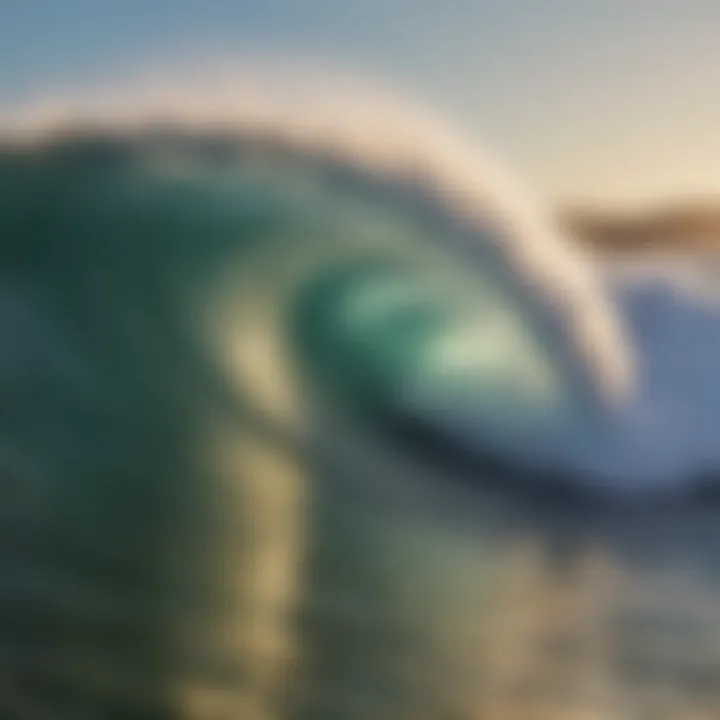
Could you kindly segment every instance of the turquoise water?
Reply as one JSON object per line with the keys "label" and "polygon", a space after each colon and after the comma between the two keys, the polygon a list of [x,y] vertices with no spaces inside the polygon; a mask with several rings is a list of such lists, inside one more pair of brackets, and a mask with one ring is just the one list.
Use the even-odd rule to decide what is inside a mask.
{"label": "turquoise water", "polygon": [[[710,678],[717,667],[711,645],[702,650],[692,633],[710,635],[715,572],[713,510],[683,506],[585,511],[556,502],[526,504],[521,490],[506,491],[487,453],[511,467],[549,446],[592,413],[574,367],[502,254],[492,250],[494,225],[487,226],[487,250],[468,258],[452,240],[463,233],[445,213],[355,169],[211,136],[86,137],[28,149],[7,147],[0,155],[2,257],[0,387],[4,503],[0,523],[6,541],[0,547],[0,636],[7,668],[0,695],[9,717],[368,718],[476,718],[516,704],[515,717],[537,717],[524,701],[575,712],[613,705],[624,719],[641,702],[629,665],[685,702],[715,708]],[[549,649],[568,633],[575,660],[549,677]],[[673,650],[657,649],[677,616],[685,623]],[[637,614],[659,618],[660,631],[637,630]],[[622,646],[623,634],[638,634],[639,654]],[[631,631],[612,629],[624,618]]]}

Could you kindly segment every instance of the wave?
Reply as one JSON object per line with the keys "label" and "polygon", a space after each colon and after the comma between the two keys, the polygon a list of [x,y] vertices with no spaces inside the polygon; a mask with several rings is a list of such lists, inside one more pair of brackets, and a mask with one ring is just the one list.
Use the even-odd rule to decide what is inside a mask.
{"label": "wave", "polygon": [[[12,651],[11,680],[51,697],[113,704],[127,716],[170,704],[200,718],[211,708],[243,708],[243,717],[282,716],[284,668],[300,657],[299,682],[317,705],[337,717],[358,699],[413,716],[420,700],[441,716],[461,697],[480,708],[477,653],[489,657],[467,632],[493,618],[476,610],[505,566],[527,580],[526,556],[516,543],[529,527],[483,490],[493,474],[492,455],[540,488],[555,470],[570,484],[644,490],[688,484],[700,465],[720,462],[713,440],[716,309],[679,286],[599,263],[576,248],[498,164],[430,116],[342,78],[309,85],[282,75],[279,83],[233,76],[219,81],[65,98],[60,106],[20,108],[0,118],[0,227],[3,276],[0,418],[9,449],[0,459],[11,494],[0,525],[11,540],[2,551],[2,633]],[[456,452],[471,460],[472,529],[468,534],[429,527],[456,471],[443,463]],[[423,484],[431,488],[430,508],[407,510]],[[410,690],[404,683],[408,667],[419,671]]]}

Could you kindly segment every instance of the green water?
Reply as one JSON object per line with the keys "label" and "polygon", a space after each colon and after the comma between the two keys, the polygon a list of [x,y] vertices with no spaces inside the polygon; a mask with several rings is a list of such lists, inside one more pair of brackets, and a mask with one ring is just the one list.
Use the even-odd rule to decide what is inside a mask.
{"label": "green water", "polygon": [[[498,258],[472,262],[452,249],[452,222],[360,175],[211,138],[82,139],[34,149],[6,148],[0,155],[1,296],[0,411],[3,506],[0,512],[0,638],[4,661],[0,695],[3,718],[459,718],[500,717],[502,699],[553,686],[537,669],[533,642],[564,628],[590,646],[590,660],[559,676],[597,699],[571,702],[633,708],[615,657],[610,615],[636,606],[645,611],[665,569],[670,590],[712,596],[714,522],[710,511],[671,522],[665,514],[598,521],[524,504],[492,488],[477,468],[467,478],[422,460],[417,445],[401,443],[388,428],[419,420],[441,435],[453,435],[447,418],[463,417],[477,429],[477,444],[506,449],[520,437],[535,438],[577,410],[576,391],[561,352],[549,343]],[[700,569],[690,581],[680,570],[690,556]],[[697,651],[707,675],[717,667],[706,650]],[[648,568],[647,590],[633,568]],[[666,616],[686,606],[669,598]],[[557,687],[552,702],[570,702]]]}

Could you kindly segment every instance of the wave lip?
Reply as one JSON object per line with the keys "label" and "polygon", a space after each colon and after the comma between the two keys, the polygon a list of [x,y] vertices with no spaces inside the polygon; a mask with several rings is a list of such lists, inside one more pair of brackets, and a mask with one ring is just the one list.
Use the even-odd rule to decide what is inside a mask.
{"label": "wave lip", "polygon": [[351,77],[318,70],[306,72],[289,64],[259,64],[244,72],[224,71],[179,78],[169,76],[129,87],[88,92],[5,111],[0,117],[0,142],[15,144],[42,144],[59,135],[81,132],[109,132],[127,136],[159,128],[233,136],[239,141],[268,143],[305,158],[328,159],[430,199],[449,219],[466,227],[471,245],[488,246],[488,226],[499,228],[490,241],[510,267],[509,281],[537,300],[554,319],[565,347],[598,404],[606,407],[624,402],[634,386],[633,353],[621,323],[591,261],[563,237],[548,215],[490,155],[436,119],[431,112],[404,103],[393,93]]}

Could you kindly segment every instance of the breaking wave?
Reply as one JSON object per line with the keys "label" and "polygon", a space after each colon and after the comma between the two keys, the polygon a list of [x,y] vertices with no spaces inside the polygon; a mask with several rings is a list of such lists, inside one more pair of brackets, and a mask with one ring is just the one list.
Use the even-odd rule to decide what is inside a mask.
{"label": "breaking wave", "polygon": [[[478,645],[467,630],[495,623],[477,610],[493,580],[503,590],[503,567],[528,580],[527,554],[517,539],[529,529],[480,492],[499,461],[539,488],[555,472],[570,484],[632,490],[683,485],[704,468],[720,465],[713,429],[720,399],[712,389],[720,344],[716,306],[693,280],[608,267],[582,253],[494,160],[426,113],[407,108],[386,93],[335,76],[307,82],[282,73],[259,80],[241,75],[87,95],[5,112],[0,120],[0,266],[0,421],[4,434],[0,466],[7,490],[0,526],[12,541],[3,546],[0,621],[12,672],[9,680],[59,702],[108,703],[125,718],[149,707],[181,706],[191,718],[222,707],[243,708],[243,717],[281,717],[283,668],[308,644],[328,666],[305,660],[300,674],[319,706],[344,709],[358,698],[388,708],[451,710],[463,693],[479,709],[479,657],[492,660],[498,644]],[[469,461],[472,489],[482,495],[470,535],[435,528],[364,499],[339,482],[339,467],[384,492],[428,478],[438,497],[455,470],[442,463],[456,452]],[[664,526],[626,528],[630,547],[664,539]],[[347,660],[347,646],[357,650],[358,665],[336,679],[332,669]],[[397,695],[369,696],[369,687],[394,689]],[[413,687],[403,685],[408,666],[418,671]],[[673,538],[683,547],[684,525]]]}

